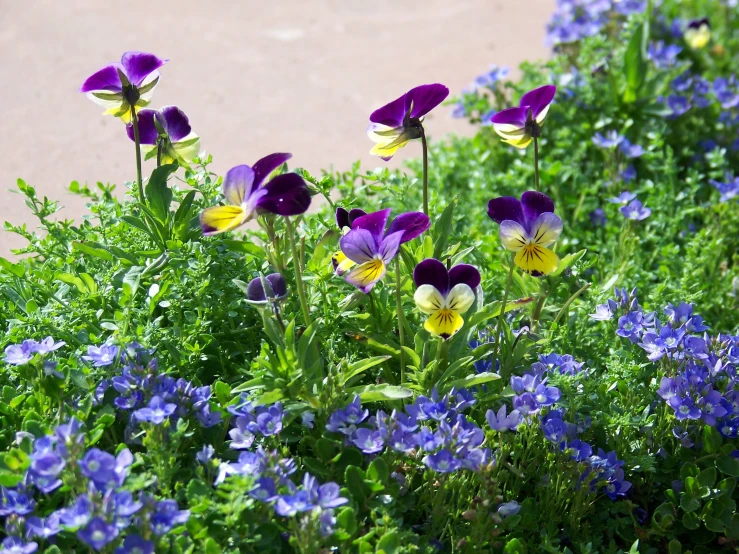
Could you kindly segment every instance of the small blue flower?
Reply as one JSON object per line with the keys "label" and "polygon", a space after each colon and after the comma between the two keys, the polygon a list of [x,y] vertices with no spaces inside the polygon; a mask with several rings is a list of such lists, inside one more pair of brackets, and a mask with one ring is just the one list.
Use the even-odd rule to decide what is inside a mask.
{"label": "small blue flower", "polygon": [[153,396],[147,407],[135,411],[133,415],[136,420],[143,422],[148,422],[157,425],[161,424],[174,413],[177,408],[176,404],[167,402],[160,396]]}
{"label": "small blue flower", "polygon": [[636,199],[636,194],[628,191],[624,191],[618,196],[607,199],[608,202],[617,204],[626,205],[633,200]]}
{"label": "small blue flower", "polygon": [[640,221],[648,218],[651,214],[651,209],[644,207],[639,200],[633,200],[626,206],[621,207],[620,211],[627,219]]}
{"label": "small blue flower", "polygon": [[519,411],[513,410],[506,416],[507,407],[504,403],[497,413],[492,410],[488,410],[486,413],[486,418],[492,430],[503,432],[517,429],[523,419]]}
{"label": "small blue flower", "polygon": [[92,363],[96,367],[104,367],[115,363],[118,357],[119,347],[114,345],[105,344],[98,347],[94,346],[88,346],[87,354],[81,358]]}
{"label": "small blue flower", "polygon": [[207,444],[196,454],[196,458],[198,462],[205,465],[211,460],[215,452],[214,446]]}
{"label": "small blue flower", "polygon": [[430,454],[424,457],[423,461],[426,466],[435,471],[442,473],[449,473],[455,471],[461,467],[461,461],[455,458],[450,451],[446,449],[442,449],[434,454]]}
{"label": "small blue flower", "polygon": [[598,132],[592,137],[592,142],[600,148],[607,149],[615,148],[625,140],[625,137],[614,130],[610,130],[604,135]]}

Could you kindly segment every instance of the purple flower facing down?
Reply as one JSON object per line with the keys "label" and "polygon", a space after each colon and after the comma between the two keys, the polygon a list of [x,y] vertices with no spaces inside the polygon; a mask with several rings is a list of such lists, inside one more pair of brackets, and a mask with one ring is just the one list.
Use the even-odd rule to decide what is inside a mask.
{"label": "purple flower facing down", "polygon": [[371,429],[361,428],[356,430],[352,441],[364,454],[373,454],[382,451],[385,445],[384,440],[380,431],[372,431]]}
{"label": "purple flower facing down", "polygon": [[492,410],[488,410],[486,413],[486,418],[491,429],[501,432],[516,430],[523,420],[523,418],[518,410],[512,410],[510,414],[506,414],[507,407],[505,404],[498,410],[497,414]]}
{"label": "purple flower facing down", "polygon": [[147,407],[135,411],[133,415],[136,420],[143,422],[148,422],[157,425],[161,424],[174,413],[177,408],[176,404],[172,403],[167,403],[161,396],[153,396]]}
{"label": "purple flower facing down", "polygon": [[546,439],[556,444],[561,443],[567,436],[568,431],[567,424],[562,420],[558,418],[549,418],[542,426],[542,430]]}
{"label": "purple flower facing down", "polygon": [[423,463],[432,470],[442,473],[449,473],[458,470],[462,465],[461,461],[455,458],[450,451],[446,449],[442,449],[436,453],[427,455],[423,459]]}
{"label": "purple flower facing down", "polygon": [[639,145],[631,143],[628,139],[624,138],[623,139],[618,146],[620,150],[624,155],[627,159],[632,159],[640,157],[644,154],[644,148]]}
{"label": "purple flower facing down", "polygon": [[123,54],[120,63],[111,63],[89,77],[81,86],[80,92],[86,94],[92,101],[106,109],[104,115],[111,115],[122,119],[126,124],[130,121],[132,108],[137,110],[149,104],[155,87],[160,77],[158,69],[168,62],[148,53],[131,51]]}
{"label": "purple flower facing down", "polygon": [[594,135],[592,139],[593,144],[594,144],[600,148],[607,149],[613,149],[620,145],[625,139],[625,137],[614,130],[610,130],[604,135],[599,132]]}
{"label": "purple flower facing down", "polygon": [[368,137],[376,144],[369,153],[377,156],[386,161],[390,160],[400,148],[404,147],[409,141],[420,138],[424,135],[422,118],[447,98],[449,90],[446,86],[439,84],[428,84],[415,87],[395,100],[376,110],[370,116],[370,124],[367,130]]}
{"label": "purple flower facing down", "polygon": [[283,276],[279,273],[274,273],[263,277],[257,277],[250,281],[247,287],[246,295],[246,299],[250,304],[259,305],[265,304],[269,301],[271,302],[280,301],[286,298],[288,293],[287,285]]}
{"label": "purple flower facing down", "polygon": [[115,550],[114,554],[154,554],[154,544],[150,541],[144,539],[138,535],[133,534],[127,536],[124,540],[121,546],[120,546]]}
{"label": "purple flower facing down", "polygon": [[425,322],[424,327],[429,333],[447,340],[457,333],[465,323],[462,315],[469,310],[475,299],[475,290],[480,283],[481,278],[478,270],[473,266],[466,264],[458,264],[448,270],[442,262],[433,258],[429,258],[419,263],[414,270],[413,277],[417,288],[414,294],[414,299],[418,309],[429,316]]}
{"label": "purple flower facing down", "polygon": [[81,358],[91,363],[96,367],[104,367],[115,363],[118,357],[119,347],[114,345],[105,344],[98,347],[94,346],[88,346],[87,354]]}
{"label": "purple flower facing down", "polygon": [[648,218],[651,214],[651,209],[644,206],[642,204],[639,200],[632,200],[628,205],[620,208],[620,211],[627,219],[639,221]]}
{"label": "purple flower facing down", "polygon": [[663,41],[660,41],[650,44],[648,51],[648,57],[658,69],[666,69],[674,66],[677,62],[677,57],[682,50],[682,48],[676,45],[665,45]]}
{"label": "purple flower facing down", "polygon": [[520,149],[526,148],[534,139],[539,137],[541,133],[541,127],[548,112],[556,92],[556,85],[545,85],[523,95],[517,107],[505,109],[496,113],[491,119],[494,129],[504,142]]}
{"label": "purple flower facing down", "polygon": [[119,532],[117,527],[109,524],[99,517],[94,517],[85,527],[77,532],[77,537],[86,544],[96,550],[100,551],[117,537]]}
{"label": "purple flower facing down", "polygon": [[20,537],[10,536],[2,540],[0,551],[0,554],[32,554],[38,551],[38,544],[35,542],[25,542]]}
{"label": "purple flower facing down", "polygon": [[626,205],[633,200],[636,199],[636,194],[628,191],[624,191],[619,196],[606,199],[611,203],[617,204]]}
{"label": "purple flower facing down", "polygon": [[[197,157],[200,151],[200,138],[192,132],[188,117],[181,109],[175,106],[165,106],[159,110],[145,109],[141,110],[138,115],[140,146],[146,160],[159,156],[159,163],[164,164],[170,164],[176,162],[181,166],[186,167]],[[126,129],[128,135],[131,140],[135,140],[133,125],[129,123]]]}
{"label": "purple flower facing down", "polygon": [[422,212],[409,212],[398,215],[388,227],[387,223],[391,209],[385,209],[359,217],[353,221],[351,230],[340,239],[341,253],[354,264],[345,268],[354,267],[344,275],[344,279],[364,293],[368,293],[386,273],[388,264],[397,256],[400,245],[417,237],[429,228],[431,220]]}
{"label": "purple flower facing down", "polygon": [[271,173],[293,156],[288,153],[275,153],[258,160],[253,166],[243,165],[236,166],[228,171],[223,181],[222,192],[229,204],[207,208],[200,214],[200,224],[204,235],[209,236],[234,230],[249,221],[258,213],[271,213],[283,216],[300,215],[308,209],[311,199],[308,188],[302,177],[295,173],[285,173],[268,180]]}
{"label": "purple flower facing down", "polygon": [[559,266],[559,258],[549,247],[557,241],[563,229],[562,220],[554,214],[554,202],[545,194],[533,191],[526,191],[519,200],[513,197],[499,197],[490,200],[488,204],[488,215],[494,221],[500,224],[499,237],[505,248],[516,253],[514,263],[524,271],[534,276],[549,275]]}

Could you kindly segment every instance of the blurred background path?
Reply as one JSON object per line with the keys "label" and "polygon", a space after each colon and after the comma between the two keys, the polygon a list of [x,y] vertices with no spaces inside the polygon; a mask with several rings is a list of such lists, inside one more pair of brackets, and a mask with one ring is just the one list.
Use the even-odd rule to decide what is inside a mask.
{"label": "blurred background path", "polygon": [[[213,170],[220,174],[235,164],[250,163],[273,151],[292,151],[292,164],[316,172],[323,168],[347,169],[358,158],[370,169],[384,162],[367,154],[372,145],[365,133],[371,111],[419,84],[436,81],[448,85],[453,96],[492,64],[516,67],[522,60],[545,58],[544,27],[554,7],[554,0],[279,0],[265,1],[129,0],[124,4],[95,0],[38,0],[31,2],[0,0],[0,122],[0,220],[34,225],[20,195],[11,193],[18,176],[64,206],[58,218],[77,218],[86,212],[83,200],[65,191],[72,180],[93,185],[98,181],[116,183],[122,195],[124,181],[135,179],[134,151],[122,124],[76,91],[87,76],[129,50],[145,50],[172,61],[161,69],[162,77],[151,107],[176,104],[188,114],[194,131],[200,135],[203,148],[214,155]],[[470,134],[474,130],[462,120],[452,120],[448,106],[433,112],[428,128],[433,140],[448,132]],[[0,231],[0,257],[25,241]],[[413,144],[389,163],[397,167],[404,158],[421,154]],[[145,166],[144,176],[151,170],[150,162]]]}

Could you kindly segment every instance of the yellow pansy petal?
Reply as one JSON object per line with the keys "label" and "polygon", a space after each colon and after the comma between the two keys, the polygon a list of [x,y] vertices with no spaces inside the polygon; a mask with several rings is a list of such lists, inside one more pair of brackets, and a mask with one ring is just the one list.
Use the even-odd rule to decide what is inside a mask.
{"label": "yellow pansy petal", "polygon": [[517,148],[522,149],[526,148],[530,144],[533,139],[531,135],[525,135],[520,139],[515,139],[505,140],[501,141],[511,145]]}
{"label": "yellow pansy petal", "polygon": [[247,216],[247,212],[240,206],[226,205],[228,206],[217,206],[205,209],[200,216],[200,222],[204,235],[209,236],[233,230],[246,222]]}
{"label": "yellow pansy petal", "polygon": [[536,244],[528,244],[518,252],[514,259],[515,264],[524,271],[534,276],[538,276],[547,275],[553,272],[559,266],[559,259],[557,255],[549,249]]}
{"label": "yellow pansy petal", "polygon": [[390,158],[395,155],[398,150],[406,145],[410,141],[406,140],[398,143],[395,141],[392,143],[377,144],[371,149],[370,154],[378,156],[382,158]]}
{"label": "yellow pansy petal", "polygon": [[386,267],[382,260],[374,259],[367,262],[360,264],[345,275],[345,280],[349,283],[355,286],[366,293],[369,292],[376,282],[380,280],[386,273]]}
{"label": "yellow pansy petal", "polygon": [[420,311],[427,314],[433,314],[444,307],[444,299],[440,292],[433,286],[429,284],[424,284],[417,288],[414,294],[414,299],[417,306]]}
{"label": "yellow pansy petal", "polygon": [[464,323],[463,318],[457,313],[451,310],[445,309],[437,311],[426,320],[424,327],[429,333],[448,339],[460,330]]}
{"label": "yellow pansy petal", "polygon": [[332,262],[336,275],[342,276],[353,267],[356,263],[350,259],[346,257],[342,251],[337,251],[332,257]]}
{"label": "yellow pansy petal", "polygon": [[459,314],[466,313],[475,301],[475,295],[472,289],[467,284],[459,283],[453,287],[446,297],[446,308]]}
{"label": "yellow pansy petal", "polygon": [[710,40],[711,36],[710,28],[706,25],[701,25],[698,29],[688,28],[684,35],[687,44],[693,49],[701,49],[705,47]]}

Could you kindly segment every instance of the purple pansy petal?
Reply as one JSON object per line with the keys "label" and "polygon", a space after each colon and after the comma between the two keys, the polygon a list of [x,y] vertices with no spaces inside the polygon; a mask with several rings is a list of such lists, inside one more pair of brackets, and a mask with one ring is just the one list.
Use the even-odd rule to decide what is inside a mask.
{"label": "purple pansy petal", "polygon": [[305,212],[310,205],[311,200],[310,193],[302,177],[294,173],[288,173],[278,176],[271,180],[261,188],[267,193],[257,201],[257,207],[275,214],[283,216],[299,215]]}
{"label": "purple pansy petal", "polygon": [[375,236],[378,243],[379,243],[384,233],[388,218],[391,211],[389,208],[384,210],[376,211],[357,218],[352,224],[352,229],[366,229]]}
{"label": "purple pansy petal", "polygon": [[521,203],[526,221],[530,223],[543,213],[554,212],[555,207],[553,202],[550,197],[543,193],[534,191],[528,191],[523,193],[521,199]]}
{"label": "purple pansy petal", "polygon": [[385,234],[387,236],[399,231],[404,231],[401,242],[404,243],[417,237],[427,230],[430,226],[430,219],[423,212],[408,212],[399,215],[393,220]]}
{"label": "purple pansy petal", "polygon": [[412,107],[410,118],[420,118],[424,116],[446,99],[449,93],[449,89],[444,85],[436,83],[423,85],[411,89],[406,95],[405,111]]}
{"label": "purple pansy petal", "polygon": [[452,288],[456,285],[462,283],[467,285],[474,291],[481,281],[481,277],[477,268],[468,264],[459,264],[452,267],[449,271],[449,287]]}
{"label": "purple pansy petal", "polygon": [[380,251],[383,261],[387,266],[397,253],[401,243],[402,243],[403,231],[398,231],[388,235],[383,239],[380,247]]}
{"label": "purple pansy petal", "polygon": [[[138,112],[138,120],[140,144],[156,145],[158,138],[158,132],[154,123],[154,118],[157,113],[156,110],[150,109],[143,109]],[[128,124],[126,127],[127,134],[131,141],[135,141],[135,137],[132,124]]]}
{"label": "purple pansy petal", "polygon": [[406,105],[406,95],[404,94],[395,100],[376,110],[370,115],[370,121],[373,123],[378,123],[394,129],[402,125],[407,110]]}
{"label": "purple pansy petal", "polygon": [[489,217],[499,224],[506,220],[511,220],[524,225],[525,221],[521,202],[516,197],[497,197],[488,202],[488,213]]}
{"label": "purple pansy petal", "polygon": [[502,110],[494,114],[490,121],[496,125],[510,125],[517,128],[526,126],[526,110],[518,107],[515,107]]}
{"label": "purple pansy petal", "polygon": [[169,138],[173,142],[177,142],[181,140],[191,133],[191,128],[189,119],[183,111],[176,106],[165,106],[159,111],[158,120],[166,132]]}
{"label": "purple pansy petal", "polygon": [[519,106],[524,107],[529,106],[532,111],[532,116],[535,120],[551,103],[554,97],[556,90],[556,86],[552,85],[545,85],[526,93],[521,99]]}
{"label": "purple pansy petal", "polygon": [[350,228],[351,226],[355,220],[367,214],[364,210],[356,208],[353,208],[353,209],[349,211],[349,224]]}
{"label": "purple pansy petal", "polygon": [[253,167],[255,174],[253,189],[258,188],[273,171],[292,157],[292,153],[275,153],[264,157],[253,164]]}
{"label": "purple pansy petal", "polygon": [[249,195],[254,181],[254,170],[249,166],[244,164],[234,167],[227,172],[222,187],[222,192],[229,202],[234,205],[241,205]]}
{"label": "purple pansy petal", "polygon": [[349,218],[349,212],[343,207],[336,208],[335,217],[339,229],[342,229],[346,227],[350,227]]}
{"label": "purple pansy petal", "polygon": [[146,77],[165,64],[169,60],[162,60],[152,54],[148,53],[131,51],[123,54],[121,63],[130,82],[136,86],[140,86]]}
{"label": "purple pansy petal", "polygon": [[449,280],[449,274],[444,264],[438,260],[433,258],[428,258],[416,265],[413,274],[414,281],[417,287],[427,284],[432,286],[438,290],[444,297],[450,288]]}
{"label": "purple pansy petal", "polygon": [[371,232],[365,229],[356,229],[349,232],[340,239],[340,247],[345,256],[357,263],[362,263],[372,260],[378,251],[379,246],[376,242],[375,237]]}
{"label": "purple pansy petal", "polygon": [[118,73],[119,64],[110,64],[87,78],[78,92],[85,93],[102,90],[111,91],[122,91],[122,85]]}

